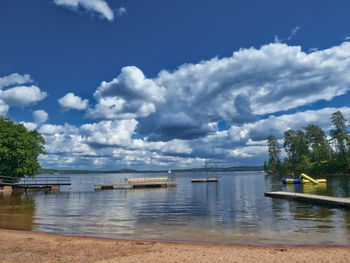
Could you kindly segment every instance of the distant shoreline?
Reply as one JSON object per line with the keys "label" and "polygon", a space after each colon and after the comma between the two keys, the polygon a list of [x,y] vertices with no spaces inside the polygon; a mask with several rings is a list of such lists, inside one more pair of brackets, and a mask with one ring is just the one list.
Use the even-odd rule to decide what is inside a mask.
{"label": "distant shoreline", "polygon": [[140,240],[127,240],[76,236],[34,232],[28,231],[0,229],[0,262],[102,262],[204,262],[259,262],[263,263],[278,262],[284,262],[288,263],[295,262],[348,262],[350,255],[350,247],[322,246],[288,246],[276,245],[260,246],[238,245],[204,244],[173,242],[164,242]]}
{"label": "distant shoreline", "polygon": [[[42,168],[38,174],[81,174],[83,173],[90,174],[107,173],[105,174],[114,173],[167,173],[169,170],[135,170],[131,169],[109,170],[67,170]],[[239,167],[217,168],[210,168],[206,169],[204,168],[182,169],[172,169],[172,173],[196,172],[218,172],[241,171],[263,171],[263,166],[237,166]]]}

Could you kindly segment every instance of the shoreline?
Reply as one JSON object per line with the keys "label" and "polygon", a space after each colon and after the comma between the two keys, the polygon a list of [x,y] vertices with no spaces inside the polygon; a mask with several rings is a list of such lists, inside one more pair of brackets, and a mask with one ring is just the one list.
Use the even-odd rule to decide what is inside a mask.
{"label": "shoreline", "polygon": [[0,262],[348,262],[350,255],[350,246],[316,245],[307,246],[297,245],[261,245],[227,244],[199,243],[171,241],[162,241],[132,240],[68,235],[28,231],[0,229]]}

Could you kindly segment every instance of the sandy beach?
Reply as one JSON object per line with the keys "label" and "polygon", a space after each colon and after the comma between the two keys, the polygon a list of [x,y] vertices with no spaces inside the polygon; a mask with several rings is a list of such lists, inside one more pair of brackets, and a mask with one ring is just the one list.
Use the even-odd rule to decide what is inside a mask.
{"label": "sandy beach", "polygon": [[147,241],[139,241],[71,236],[12,230],[6,230],[0,229],[0,261],[3,262],[309,262],[349,262],[350,254],[350,247],[332,247],[276,246],[259,246],[204,244]]}

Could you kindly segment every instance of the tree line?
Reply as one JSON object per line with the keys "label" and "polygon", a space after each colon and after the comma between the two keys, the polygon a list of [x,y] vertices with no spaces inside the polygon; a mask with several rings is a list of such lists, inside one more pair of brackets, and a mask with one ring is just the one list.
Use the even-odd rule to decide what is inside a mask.
{"label": "tree line", "polygon": [[290,129],[284,132],[283,148],[287,157],[281,160],[281,148],[276,136],[270,135],[267,139],[268,150],[269,156],[269,160],[264,162],[264,169],[267,174],[285,175],[294,172],[295,174],[306,173],[313,175],[318,174],[333,174],[337,173],[345,174],[350,173],[350,134],[347,129],[347,121],[340,111],[332,113],[330,120],[333,126],[329,133],[329,138],[325,133],[318,125],[310,124],[300,130],[294,130]]}

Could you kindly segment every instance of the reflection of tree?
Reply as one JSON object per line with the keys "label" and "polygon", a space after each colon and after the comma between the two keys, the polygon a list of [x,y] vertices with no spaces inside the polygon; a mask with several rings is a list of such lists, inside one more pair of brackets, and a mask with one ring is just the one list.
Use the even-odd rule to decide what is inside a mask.
{"label": "reflection of tree", "polygon": [[35,203],[33,198],[34,197],[20,194],[12,193],[12,195],[4,195],[0,194],[0,209],[1,213],[0,220],[0,228],[10,229],[29,230],[33,230],[33,221],[35,210]]}

